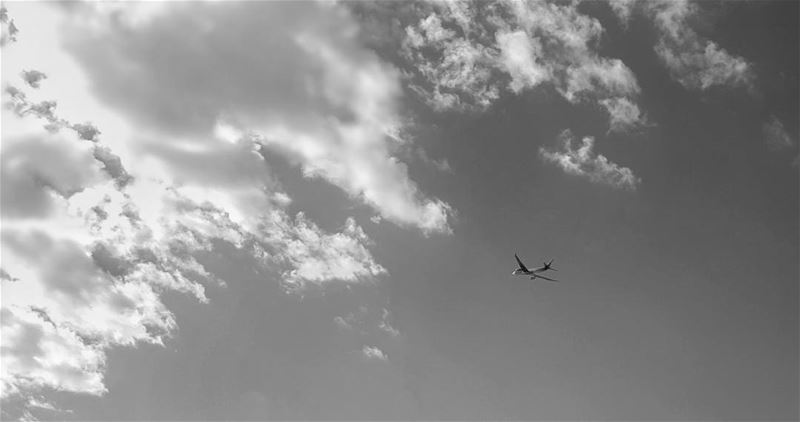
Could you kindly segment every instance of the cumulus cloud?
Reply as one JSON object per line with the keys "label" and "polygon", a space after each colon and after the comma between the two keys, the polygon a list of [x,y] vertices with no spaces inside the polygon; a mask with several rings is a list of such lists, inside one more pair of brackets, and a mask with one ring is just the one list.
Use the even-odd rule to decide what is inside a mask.
{"label": "cumulus cloud", "polygon": [[6,281],[13,282],[18,281],[18,279],[9,274],[5,269],[0,268],[0,281]]}
{"label": "cumulus cloud", "polygon": [[[492,104],[504,90],[515,94],[545,84],[552,86],[570,102],[613,102],[618,105],[623,99],[631,110],[635,106],[640,89],[633,73],[621,60],[599,56],[595,46],[604,31],[598,20],[578,12],[576,5],[537,1],[525,2],[511,1],[481,2],[483,1],[435,3],[424,17],[407,27],[401,53],[412,73],[411,86],[429,105],[438,110],[483,110]],[[624,130],[644,122],[637,119],[641,113],[629,113],[622,120],[612,115],[611,130]]]}
{"label": "cumulus cloud", "polygon": [[[397,124],[396,105],[400,92],[398,73],[357,43],[355,22],[341,7],[323,3],[250,2],[218,3],[169,3],[145,18],[87,25],[76,17],[66,43],[88,72],[99,96],[107,103],[132,116],[157,134],[142,134],[139,148],[161,160],[171,161],[176,149],[182,157],[187,149],[200,150],[213,158],[216,147],[214,129],[222,122],[266,147],[265,152],[281,154],[302,168],[307,177],[318,177],[335,185],[398,225],[417,227],[425,233],[449,232],[447,203],[425,196],[410,178],[405,164],[392,155],[386,131]],[[164,145],[159,133],[184,139],[183,144]],[[259,39],[259,49],[253,50],[247,39]],[[226,26],[220,22],[237,22]]]}
{"label": "cumulus cloud", "polygon": [[[160,344],[176,330],[177,322],[162,301],[162,293],[173,290],[208,302],[207,288],[225,285],[196,258],[222,241],[251,255],[295,289],[332,282],[358,283],[386,273],[369,252],[370,240],[354,219],[347,219],[338,232],[325,232],[301,213],[292,216],[286,208],[292,201],[265,163],[263,143],[305,142],[310,151],[322,149],[325,166],[313,169],[327,180],[335,170],[342,186],[354,190],[379,211],[388,206],[386,219],[432,231],[447,230],[445,204],[424,198],[406,177],[402,163],[394,163],[383,140],[383,126],[392,121],[392,91],[383,82],[392,81],[376,58],[351,43],[345,30],[322,19],[340,13],[331,5],[238,3],[234,5],[161,5],[147,13],[129,15],[125,12],[150,5],[78,5],[91,28],[50,25],[46,28],[68,28],[65,34],[29,31],[33,39],[22,39],[4,49],[4,78],[3,141],[0,145],[3,225],[0,232],[3,266],[1,400],[23,397],[24,404],[44,389],[103,395],[106,352],[110,347]],[[93,103],[89,92],[78,92],[87,98],[76,100],[75,87],[81,87],[83,74],[60,51],[61,35],[70,40],[76,53],[88,61],[114,53],[120,63],[157,67],[140,71],[152,80],[129,91],[113,84],[134,85],[139,80],[94,74],[97,92],[118,111],[112,112]],[[211,51],[194,43],[187,29],[206,31],[207,18],[218,13],[241,20],[247,29],[235,34],[239,41],[261,34],[266,43],[262,56],[233,45],[237,38],[210,37]],[[175,67],[185,63],[216,65],[211,72],[182,82],[179,76],[195,74],[176,70],[160,74],[159,61],[139,50],[113,50],[119,46],[143,45],[155,48],[154,41],[176,49]],[[47,64],[48,83],[35,90],[33,85],[17,87],[5,75],[20,76],[23,57]],[[330,30],[335,59],[345,63],[333,75],[314,54],[294,54],[319,42],[326,48]],[[276,14],[255,12],[249,8],[287,7],[280,12],[299,19],[271,34],[258,33]],[[144,40],[115,32],[112,22],[150,26],[158,37]],[[51,6],[44,4],[14,4],[24,17],[57,21]],[[340,149],[351,151],[356,160],[381,162],[385,165],[343,170],[347,153],[333,154]],[[362,65],[367,66],[356,79],[357,83],[346,83],[344,74]],[[271,66],[280,56],[301,58],[275,71]],[[240,74],[230,77],[229,63],[241,63]],[[77,77],[66,81],[52,68]],[[279,139],[274,136],[278,128],[291,136]],[[283,36],[271,45],[269,34]],[[100,35],[108,37],[108,43],[96,43]],[[265,77],[271,71],[279,82]],[[116,98],[120,92],[133,98]],[[233,56],[217,57],[223,51]]]}
{"label": "cumulus cloud", "polygon": [[118,345],[131,346],[140,342],[159,344],[175,327],[175,321],[160,299],[160,292],[166,290],[184,291],[204,300],[203,286],[195,281],[207,274],[190,254],[194,244],[185,241],[185,233],[164,233],[165,237],[152,236],[158,226],[137,224],[135,206],[120,204],[125,195],[117,189],[90,152],[93,144],[43,130],[27,137],[4,137],[2,153],[3,165],[3,223],[0,246],[5,274],[14,274],[15,283],[3,283],[2,369],[0,398],[31,394],[43,388],[100,395],[105,391],[103,380],[106,348]]}
{"label": "cumulus cloud", "polygon": [[[4,146],[2,158],[21,167],[2,165],[14,177],[3,177],[3,195],[16,195],[13,201],[4,199],[2,246],[4,279],[20,281],[3,285],[3,352],[2,397],[28,394],[43,388],[92,394],[104,394],[103,375],[107,348],[119,345],[131,346],[143,342],[159,344],[177,328],[173,316],[160,300],[161,293],[168,290],[186,293],[206,302],[205,286],[221,283],[194,258],[198,251],[210,251],[216,238],[257,255],[268,265],[282,272],[295,289],[304,287],[306,282],[318,284],[335,280],[354,282],[386,272],[375,262],[365,245],[371,243],[361,228],[350,218],[341,233],[326,233],[300,214],[293,221],[281,208],[260,217],[260,231],[250,231],[230,220],[228,213],[206,202],[198,203],[180,188],[140,177],[122,187],[101,170],[89,147],[96,145],[76,138],[69,140],[43,130],[42,137],[57,137],[53,141],[15,140]],[[50,151],[39,152],[40,145],[66,147],[58,156],[62,166],[53,166],[43,158],[57,156]],[[31,184],[37,177],[45,182]]]}
{"label": "cumulus cloud", "polygon": [[605,184],[617,188],[632,190],[636,190],[641,181],[629,168],[620,166],[608,160],[605,156],[593,153],[594,137],[585,137],[576,149],[574,145],[574,140],[570,131],[564,131],[559,138],[560,149],[554,150],[543,148],[539,150],[541,157],[546,161],[554,163],[567,173],[589,179],[593,183]]}
{"label": "cumulus cloud", "polygon": [[647,119],[636,104],[624,97],[615,97],[602,100],[599,102],[607,111],[609,115],[609,131],[614,132],[625,132],[647,124]]}
{"label": "cumulus cloud", "polygon": [[535,59],[542,56],[542,48],[537,39],[530,39],[525,31],[517,31],[512,33],[497,33],[497,44],[501,53],[501,62],[505,69],[511,77],[509,87],[514,93],[518,93],[526,87],[538,85],[551,77],[549,69]]}
{"label": "cumulus cloud", "polygon": [[769,148],[773,150],[783,150],[791,147],[795,142],[786,130],[782,122],[773,114],[768,121],[763,124],[762,128],[762,132],[765,141]]}
{"label": "cumulus cloud", "polygon": [[687,0],[661,0],[641,3],[647,15],[651,17],[659,31],[659,40],[654,49],[675,80],[688,89],[706,90],[714,86],[749,87],[753,84],[754,75],[751,64],[743,58],[731,54],[714,42],[704,38],[691,28],[690,19],[698,13],[698,7]]}
{"label": "cumulus cloud", "polygon": [[334,234],[325,234],[311,222],[300,212],[293,221],[278,219],[270,230],[269,241],[279,252],[280,257],[290,262],[293,269],[284,274],[284,281],[291,284],[308,282],[319,283],[327,280],[356,281],[363,279],[370,280],[387,272],[383,267],[375,263],[366,246],[370,241],[361,227],[356,224],[354,219],[348,218],[342,231]]}

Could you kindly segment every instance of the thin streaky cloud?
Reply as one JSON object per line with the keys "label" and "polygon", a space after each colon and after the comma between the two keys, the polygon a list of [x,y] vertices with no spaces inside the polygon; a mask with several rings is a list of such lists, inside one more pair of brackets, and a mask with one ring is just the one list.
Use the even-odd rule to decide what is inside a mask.
{"label": "thin streaky cloud", "polygon": [[553,163],[569,174],[587,179],[594,183],[603,184],[622,189],[636,190],[641,183],[641,179],[634,175],[633,171],[629,168],[621,166],[609,160],[604,156],[593,151],[595,142],[593,137],[584,137],[576,149],[574,138],[568,130],[559,135],[558,149],[540,148],[539,153],[544,161]]}
{"label": "thin streaky cloud", "polygon": [[764,140],[768,147],[773,150],[785,150],[795,145],[795,140],[789,135],[782,122],[774,115],[770,116],[769,120],[762,125],[762,133],[764,137]]}

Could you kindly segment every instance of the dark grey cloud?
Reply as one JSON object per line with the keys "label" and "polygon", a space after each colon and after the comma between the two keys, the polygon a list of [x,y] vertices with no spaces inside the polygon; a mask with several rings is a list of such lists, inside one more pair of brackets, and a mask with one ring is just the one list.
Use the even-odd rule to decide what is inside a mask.
{"label": "dark grey cloud", "polygon": [[37,70],[24,70],[21,76],[28,85],[33,88],[39,88],[41,81],[47,78],[47,75]]}

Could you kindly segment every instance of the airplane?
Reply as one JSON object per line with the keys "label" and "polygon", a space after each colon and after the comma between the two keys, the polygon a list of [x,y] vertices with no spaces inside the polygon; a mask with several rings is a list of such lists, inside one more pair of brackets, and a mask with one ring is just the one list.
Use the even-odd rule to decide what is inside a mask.
{"label": "airplane", "polygon": [[551,258],[550,262],[544,263],[541,267],[530,270],[524,265],[516,253],[514,255],[519,267],[511,273],[513,275],[530,276],[530,280],[538,279],[542,279],[555,282],[559,280],[549,278],[541,275],[539,273],[550,270],[555,271],[557,270],[551,267],[553,261]]}

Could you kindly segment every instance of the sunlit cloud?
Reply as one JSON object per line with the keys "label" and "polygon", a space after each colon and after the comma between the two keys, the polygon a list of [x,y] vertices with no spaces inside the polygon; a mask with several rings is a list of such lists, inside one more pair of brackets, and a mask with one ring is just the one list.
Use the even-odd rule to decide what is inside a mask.
{"label": "sunlit cloud", "polygon": [[[341,188],[354,199],[374,208],[386,219],[402,226],[416,227],[426,234],[449,232],[449,206],[441,200],[427,197],[409,177],[406,165],[393,156],[386,130],[398,124],[397,101],[400,92],[398,72],[358,45],[355,35],[356,24],[345,11],[335,5],[318,3],[242,2],[238,3],[171,3],[145,19],[124,21],[125,31],[109,23],[87,25],[76,16],[66,38],[67,46],[88,72],[99,98],[149,128],[139,136],[140,152],[171,165],[188,150],[211,158],[237,138],[263,145],[267,154],[279,154],[302,168],[305,176],[320,178]],[[242,39],[268,40],[255,52]],[[208,22],[225,20],[238,24],[208,26]],[[202,34],[203,42],[181,35],[187,33]],[[195,167],[195,159],[180,164]],[[175,140],[164,143],[164,136]]]}
{"label": "sunlit cloud", "polygon": [[[292,201],[266,163],[263,155],[276,152],[298,161],[308,174],[333,182],[390,221],[428,233],[449,232],[446,203],[425,197],[408,177],[405,167],[390,154],[384,129],[394,122],[395,75],[372,55],[360,48],[340,25],[320,25],[332,17],[340,24],[353,26],[348,16],[332,5],[240,3],[205,5],[162,5],[139,14],[140,5],[105,7],[79,4],[74,9],[42,4],[14,4],[19,22],[39,22],[15,42],[4,44],[2,175],[2,366],[0,398],[23,403],[22,416],[38,403],[35,399],[43,389],[98,395],[105,394],[106,353],[111,347],[161,344],[177,330],[177,320],[161,299],[164,292],[175,291],[208,302],[208,289],[227,286],[196,257],[223,242],[246,253],[280,277],[281,284],[291,292],[332,283],[368,283],[387,272],[370,254],[371,240],[353,218],[346,218],[338,232],[325,231],[303,214],[288,212]],[[204,17],[224,13],[243,22],[232,37],[227,29],[212,33],[208,49],[192,50],[183,36],[187,29],[206,30]],[[243,38],[272,36],[282,36],[282,42],[265,46],[261,59],[234,44]],[[210,68],[196,80],[177,81],[188,73],[168,70],[184,62]],[[147,26],[155,31],[154,38],[116,31],[110,20],[134,27]],[[112,61],[121,66],[139,63],[142,77],[118,79]],[[163,74],[152,55],[174,48],[175,60]],[[270,21],[277,13],[254,13],[250,8],[278,8],[300,20]],[[305,140],[314,156],[291,150],[292,142]],[[228,78],[231,63],[241,63],[241,78]],[[214,42],[222,43],[230,57],[220,61]],[[330,52],[329,62],[316,60],[319,47]],[[306,72],[293,84],[284,84],[297,72]],[[3,11],[4,34],[12,19]],[[351,70],[364,68],[362,76],[353,80]],[[125,48],[133,44],[147,47],[135,52]],[[70,55],[90,67],[80,68]],[[326,65],[341,67],[326,73]]]}
{"label": "sunlit cloud", "polygon": [[[602,104],[612,102],[610,122],[613,131],[632,129],[644,121],[636,103],[640,89],[633,73],[621,60],[601,56],[594,47],[604,31],[599,21],[578,11],[575,4],[558,4],[538,1],[528,2],[482,2],[435,3],[415,24],[407,26],[401,52],[413,73],[411,88],[436,110],[480,111],[489,107],[505,92],[516,94],[546,84],[555,88],[564,98],[573,103],[585,102]],[[619,104],[628,105],[623,117]],[[485,18],[477,20],[467,18],[479,14]]]}

